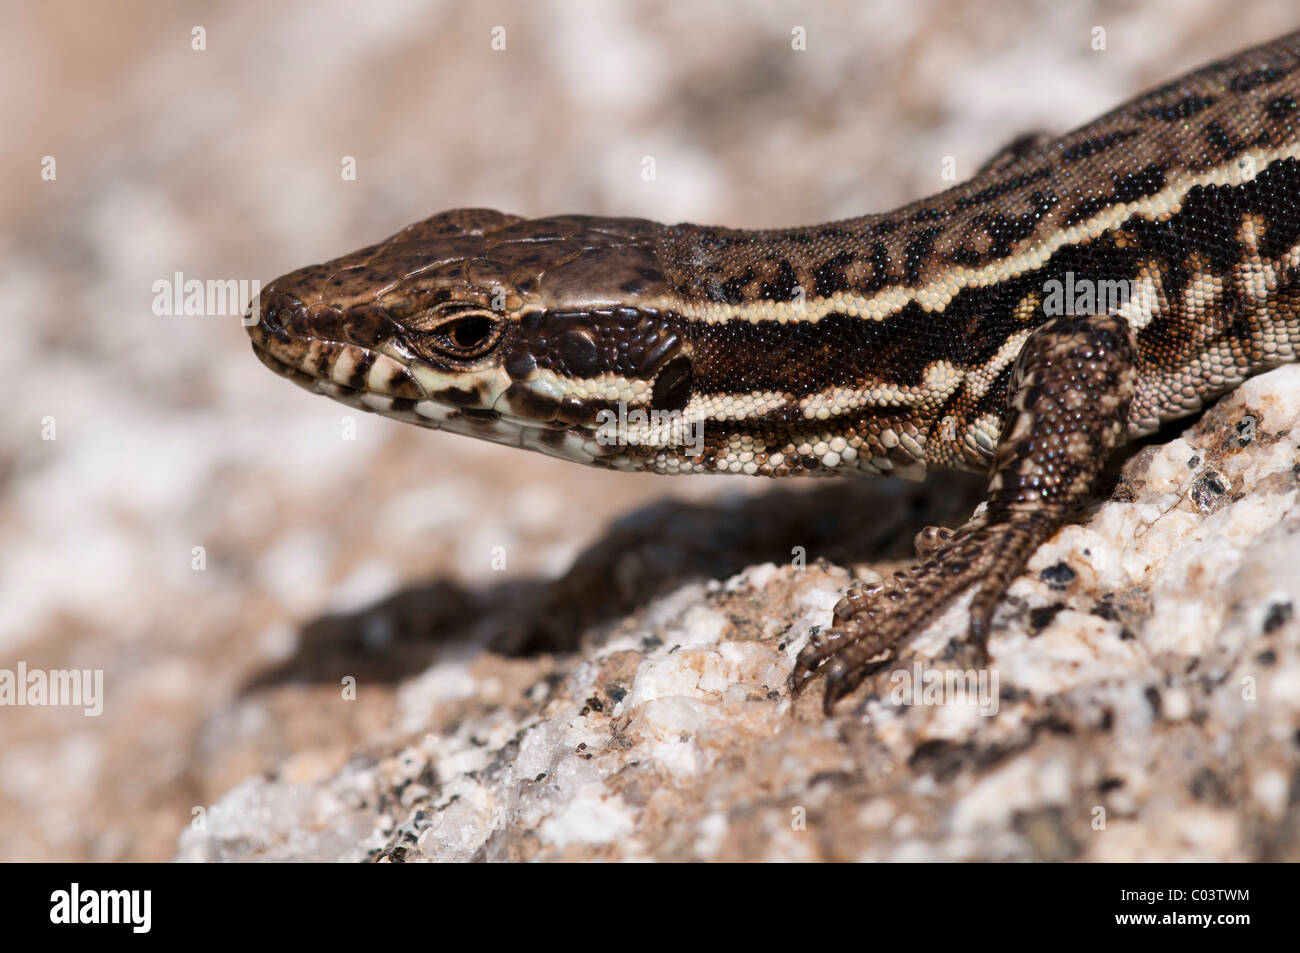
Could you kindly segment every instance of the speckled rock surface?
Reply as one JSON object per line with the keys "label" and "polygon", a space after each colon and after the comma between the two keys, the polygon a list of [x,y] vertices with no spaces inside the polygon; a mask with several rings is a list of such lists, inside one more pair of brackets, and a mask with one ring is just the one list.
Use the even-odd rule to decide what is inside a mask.
{"label": "speckled rock surface", "polygon": [[[824,626],[849,572],[828,563],[752,565],[724,582],[686,584],[621,617],[587,625],[574,651],[502,654],[464,644],[445,647],[431,666],[399,686],[393,716],[404,738],[351,754],[337,770],[317,765],[313,777],[247,780],[221,799],[180,842],[180,859],[453,860],[1300,860],[1300,539],[1300,367],[1291,366],[1250,381],[1178,437],[1142,448],[1126,462],[1109,499],[1043,546],[997,616],[990,669],[975,670],[961,639],[965,598],[914,639],[904,659],[876,674],[827,721],[813,692],[792,701],[785,683],[794,657],[814,627]],[[238,745],[237,727],[214,727],[213,747]],[[942,680],[947,672],[970,672],[969,694]],[[891,569],[888,562],[860,568],[864,574]]]}

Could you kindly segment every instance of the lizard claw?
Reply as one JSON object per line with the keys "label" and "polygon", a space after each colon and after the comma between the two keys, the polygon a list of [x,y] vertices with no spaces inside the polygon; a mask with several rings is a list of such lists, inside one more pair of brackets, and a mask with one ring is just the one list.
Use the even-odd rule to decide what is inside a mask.
{"label": "lizard claw", "polygon": [[1041,532],[1031,532],[1021,525],[980,526],[976,529],[952,532],[926,561],[897,573],[882,583],[871,586],[854,585],[836,605],[832,628],[813,635],[798,657],[792,676],[792,687],[797,693],[820,672],[826,676],[824,709],[829,715],[837,702],[860,686],[866,677],[897,657],[900,645],[961,591],[984,579],[984,584],[973,608],[970,634],[978,657],[987,661],[986,641],[992,612],[1008,584],[1040,540]]}

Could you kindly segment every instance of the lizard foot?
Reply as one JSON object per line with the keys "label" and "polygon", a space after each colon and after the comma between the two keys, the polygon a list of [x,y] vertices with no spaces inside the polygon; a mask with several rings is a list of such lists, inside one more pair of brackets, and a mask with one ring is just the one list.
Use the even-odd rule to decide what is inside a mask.
{"label": "lizard foot", "polygon": [[1070,510],[1087,498],[1109,454],[1123,435],[1136,384],[1136,349],[1132,331],[1121,317],[1102,315],[1052,317],[1037,328],[1024,344],[1008,377],[999,439],[991,460],[987,511],[954,533],[931,526],[917,535],[916,546],[922,562],[874,586],[854,586],[835,607],[832,628],[813,637],[799,655],[790,679],[796,692],[819,674],[826,675],[825,712],[898,654],[899,646],[967,588],[978,586],[970,608],[969,637],[980,659],[987,662],[987,641],[994,611],[1037,547],[1065,522]]}

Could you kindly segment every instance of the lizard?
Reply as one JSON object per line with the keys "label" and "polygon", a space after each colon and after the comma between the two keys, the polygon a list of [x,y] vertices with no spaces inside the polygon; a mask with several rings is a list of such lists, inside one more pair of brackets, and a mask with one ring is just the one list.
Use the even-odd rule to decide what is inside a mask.
{"label": "lizard", "polygon": [[341,258],[295,270],[264,287],[245,321],[256,354],[269,368],[316,393],[393,418],[617,470],[798,476],[864,474],[919,479],[931,468],[987,473],[986,502],[957,530],[927,527],[915,538],[918,562],[879,583],[852,585],[796,657],[790,681],[795,692],[824,675],[824,712],[897,654],[908,638],[969,589],[968,643],[984,662],[993,613],[1033,554],[1095,492],[1107,458],[1116,447],[1200,410],[1250,376],[1295,359],[1300,341],[1300,37],[1299,31],[1213,63],[1147,92],[1066,135],[1023,137],[963,183],[893,211],[804,227],[752,230],[577,215],[528,218],[480,208],[445,211]]}

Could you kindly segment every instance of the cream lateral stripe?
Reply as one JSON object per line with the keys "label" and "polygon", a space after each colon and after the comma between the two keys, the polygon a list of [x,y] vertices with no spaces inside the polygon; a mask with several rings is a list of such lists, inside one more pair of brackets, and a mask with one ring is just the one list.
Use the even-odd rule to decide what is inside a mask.
{"label": "cream lateral stripe", "polygon": [[554,394],[557,388],[561,392],[560,396],[573,396],[579,399],[621,401],[630,405],[649,405],[650,388],[645,380],[607,373],[589,377],[567,376],[545,368],[537,368],[523,383],[529,386],[538,386],[539,390]]}
{"label": "cream lateral stripe", "polygon": [[970,370],[966,378],[967,393],[974,398],[981,398],[1003,370],[1015,360],[1024,344],[1032,333],[1030,328],[1013,333],[1002,345],[993,357],[983,364]]}
{"label": "cream lateral stripe", "polygon": [[1121,304],[1115,311],[1136,331],[1146,327],[1156,315],[1160,313],[1160,303],[1163,297],[1163,289],[1160,271],[1144,262],[1136,280],[1137,295]]}
{"label": "cream lateral stripe", "polygon": [[901,387],[875,382],[852,386],[836,385],[797,398],[785,392],[769,391],[754,391],[743,393],[714,392],[700,395],[692,401],[685,413],[703,414],[710,420],[736,422],[762,418],[776,411],[794,405],[805,420],[830,420],[871,408],[914,408],[943,403],[960,388],[964,376],[945,362],[935,362],[926,372],[927,387]]}
{"label": "cream lateral stripe", "polygon": [[[689,319],[709,323],[720,323],[737,319],[752,321],[816,321],[829,314],[845,313],[869,320],[883,321],[913,302],[930,312],[941,313],[959,292],[968,288],[992,286],[1043,266],[1059,248],[1093,239],[1136,215],[1150,219],[1178,212],[1187,193],[1196,186],[1244,184],[1255,179],[1273,163],[1300,156],[1300,145],[1293,143],[1279,149],[1245,151],[1229,164],[1196,176],[1181,175],[1157,193],[1142,200],[1114,205],[1072,228],[1052,230],[1029,238],[1030,247],[1020,254],[980,268],[948,267],[940,279],[919,287],[894,287],[866,297],[838,292],[828,297],[808,296],[802,303],[763,301],[732,305],[715,302],[687,302],[668,295],[650,300],[645,305],[661,310],[672,310]],[[1246,177],[1241,170],[1252,162],[1260,171]]]}
{"label": "cream lateral stripe", "polygon": [[884,384],[832,387],[799,399],[801,413],[808,419],[830,419],[867,408],[909,407],[914,408],[942,404],[958,390],[964,376],[954,371],[946,373],[932,371],[938,367],[952,367],[945,361],[932,364],[926,371],[927,387],[900,387]]}
{"label": "cream lateral stripe", "polygon": [[702,414],[710,420],[734,422],[755,419],[787,406],[792,398],[788,393],[775,391],[752,391],[740,393],[716,392],[701,393],[692,399],[685,410],[686,414]]}

